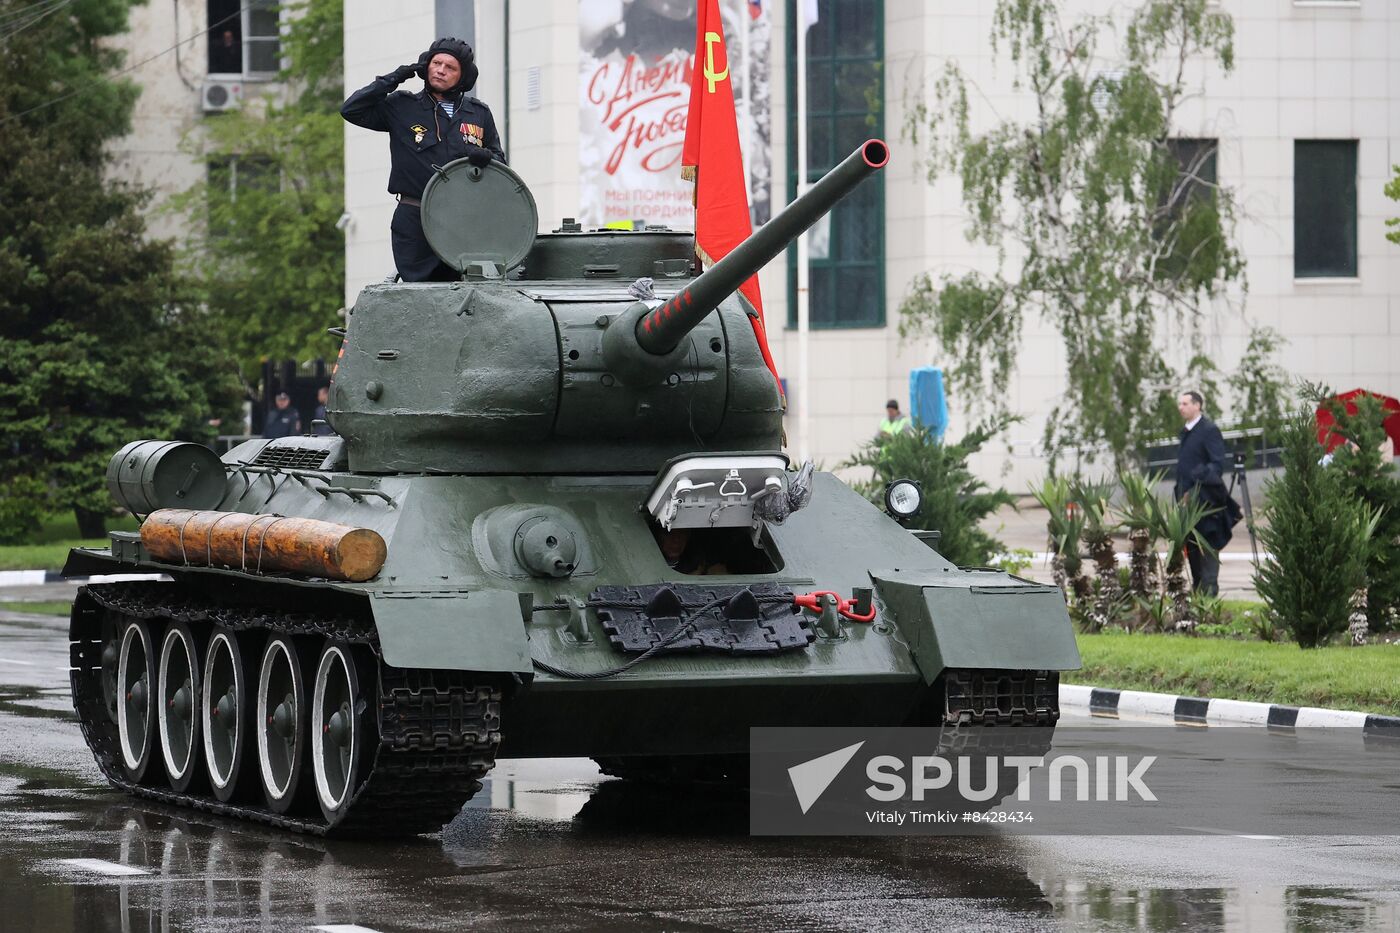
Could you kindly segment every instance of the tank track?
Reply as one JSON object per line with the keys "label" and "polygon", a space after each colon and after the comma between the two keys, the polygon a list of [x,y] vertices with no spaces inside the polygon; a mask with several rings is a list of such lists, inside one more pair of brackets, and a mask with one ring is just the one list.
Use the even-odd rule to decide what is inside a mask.
{"label": "tank track", "polygon": [[[938,752],[948,754],[1045,755],[1050,749],[1050,736],[1059,717],[1057,672],[947,671],[906,725],[939,729]],[[595,757],[601,773],[624,780],[655,784],[721,784],[746,787],[750,773],[747,754],[707,756],[665,756]]]}
{"label": "tank track", "polygon": [[[281,612],[269,606],[215,604],[179,584],[142,582],[87,585],[79,590],[70,630],[73,700],[84,737],[105,777],[116,788],[141,797],[308,834],[344,836],[400,836],[439,831],[481,787],[481,779],[492,769],[500,739],[500,689],[472,684],[465,672],[394,668],[383,663],[376,632],[368,616]],[[378,673],[378,744],[370,767],[343,818],[331,826],[321,814],[294,816],[277,814],[259,803],[222,803],[212,796],[179,793],[170,788],[138,785],[126,779],[119,763],[118,737],[103,700],[101,684],[102,612],[85,608],[85,599],[121,617],[188,622],[197,629],[220,624],[236,630],[339,638],[372,651]]]}

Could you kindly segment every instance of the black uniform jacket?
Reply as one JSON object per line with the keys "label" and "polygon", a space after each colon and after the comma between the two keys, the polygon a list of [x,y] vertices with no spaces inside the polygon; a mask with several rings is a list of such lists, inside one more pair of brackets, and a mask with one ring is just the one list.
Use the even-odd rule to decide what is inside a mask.
{"label": "black uniform jacket", "polygon": [[1221,548],[1232,538],[1232,525],[1227,507],[1228,493],[1223,479],[1226,468],[1226,450],[1221,432],[1214,422],[1203,416],[1192,430],[1182,430],[1176,471],[1175,494],[1178,500],[1191,491],[1201,501],[1218,510],[1201,520],[1197,527],[1202,536],[1212,547]]}
{"label": "black uniform jacket", "polygon": [[432,175],[432,165],[442,166],[465,156],[468,143],[483,147],[504,164],[506,160],[490,109],[475,97],[459,95],[451,119],[426,89],[416,93],[395,89],[397,82],[394,74],[379,77],[371,84],[354,92],[341,106],[342,117],[356,125],[390,134],[391,171],[388,184],[389,193],[419,198]]}

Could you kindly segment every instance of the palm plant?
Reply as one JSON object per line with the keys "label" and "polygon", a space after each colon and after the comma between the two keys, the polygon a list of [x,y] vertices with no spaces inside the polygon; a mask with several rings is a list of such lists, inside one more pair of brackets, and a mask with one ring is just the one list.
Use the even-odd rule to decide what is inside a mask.
{"label": "palm plant", "polygon": [[1047,529],[1051,554],[1052,577],[1068,600],[1086,597],[1089,591],[1088,580],[1082,575],[1082,559],[1078,550],[1084,527],[1084,519],[1077,509],[1073,509],[1069,482],[1065,478],[1048,477],[1038,485],[1033,484],[1030,491],[1039,504],[1047,510]]}
{"label": "palm plant", "polygon": [[1175,613],[1175,606],[1170,597],[1159,590],[1147,596],[1136,597],[1134,601],[1140,632],[1165,632],[1170,626]]}
{"label": "palm plant", "polygon": [[1109,506],[1109,499],[1112,489],[1111,484],[1076,481],[1070,484],[1071,497],[1078,506],[1083,522],[1083,540],[1095,565],[1098,588],[1093,608],[1087,615],[1090,631],[1098,631],[1115,617],[1121,596],[1113,536],[1120,526],[1113,518]]}
{"label": "palm plant", "polygon": [[1159,564],[1156,553],[1158,504],[1155,490],[1166,474],[1157,472],[1145,476],[1130,470],[1120,473],[1119,482],[1123,498],[1119,513],[1121,526],[1127,529],[1130,546],[1130,571],[1128,589],[1134,598],[1145,598],[1159,589]]}
{"label": "palm plant", "polygon": [[1214,554],[1215,550],[1206,542],[1197,529],[1198,522],[1218,509],[1194,498],[1181,500],[1157,499],[1157,535],[1167,543],[1168,559],[1166,570],[1166,590],[1176,608],[1176,624],[1179,629],[1188,630],[1195,628],[1188,601],[1189,590],[1185,577],[1185,549],[1189,541],[1205,553]]}

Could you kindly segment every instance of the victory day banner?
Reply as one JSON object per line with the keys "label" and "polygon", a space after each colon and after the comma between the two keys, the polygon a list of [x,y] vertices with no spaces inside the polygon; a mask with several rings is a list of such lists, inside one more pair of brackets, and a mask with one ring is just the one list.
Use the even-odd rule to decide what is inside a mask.
{"label": "victory day banner", "polygon": [[[703,76],[707,63],[695,58],[696,0],[580,0],[580,221],[587,227],[638,220],[688,230],[693,226],[692,184],[681,177],[681,158],[693,77]],[[771,98],[770,94],[771,0],[720,0],[747,184],[754,227],[766,222],[771,212]]]}

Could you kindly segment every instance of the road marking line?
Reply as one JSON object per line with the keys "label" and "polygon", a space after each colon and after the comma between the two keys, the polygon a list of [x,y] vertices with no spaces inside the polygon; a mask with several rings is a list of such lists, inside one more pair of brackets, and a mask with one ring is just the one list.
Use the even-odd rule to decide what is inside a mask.
{"label": "road marking line", "polygon": [[31,662],[4,658],[0,658],[0,663],[27,666],[34,666],[36,662]]}
{"label": "road marking line", "polygon": [[59,863],[73,867],[110,876],[122,876],[145,875],[150,873],[146,870],[99,859],[89,858],[77,858],[75,859],[58,859]]}
{"label": "road marking line", "polygon": [[314,930],[321,931],[323,933],[379,933],[379,931],[366,927],[354,924],[328,924],[310,927]]}

